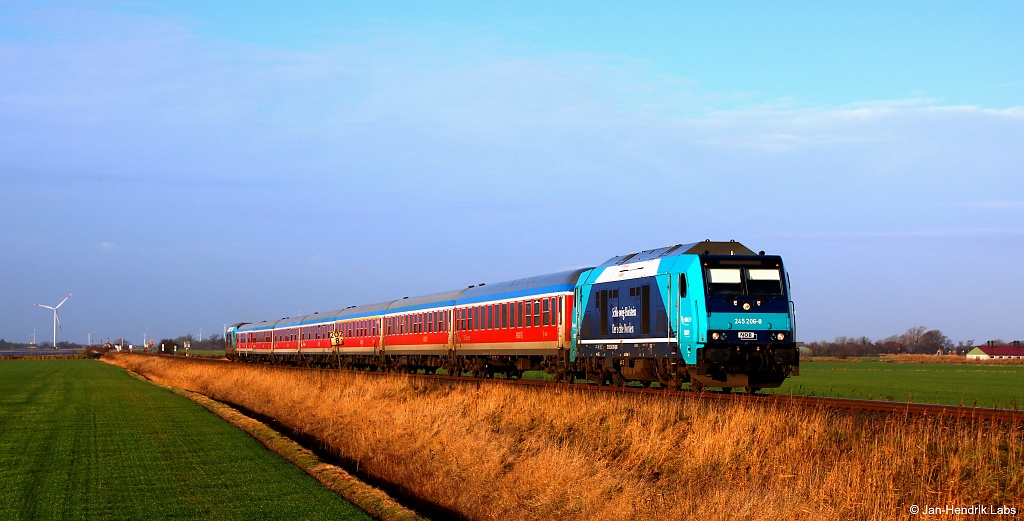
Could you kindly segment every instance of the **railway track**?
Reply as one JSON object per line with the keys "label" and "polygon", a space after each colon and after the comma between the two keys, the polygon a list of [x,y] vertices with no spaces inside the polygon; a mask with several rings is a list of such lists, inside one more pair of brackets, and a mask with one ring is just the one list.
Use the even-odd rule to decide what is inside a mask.
{"label": "railway track", "polygon": [[[363,371],[330,369],[334,371],[344,371],[364,375],[385,376],[399,374],[427,382],[441,383],[476,384],[484,383],[552,388],[600,393],[629,393],[684,398],[699,398],[738,403],[747,401],[784,406],[841,409],[855,411],[872,411],[884,413],[1009,422],[1024,422],[1024,411],[1020,410],[988,408],[958,405],[947,405],[855,399],[820,397],[779,394],[750,395],[716,392],[695,392],[687,390],[671,390],[652,387],[621,386],[600,386],[591,384],[558,382],[529,379],[510,379],[493,378],[485,379],[461,376],[414,374],[377,371]],[[235,363],[226,359],[217,359],[201,357],[190,357],[186,360],[202,363]],[[303,367],[285,366],[271,366],[299,371],[322,370]],[[184,358],[167,355],[150,355],[182,360]]]}

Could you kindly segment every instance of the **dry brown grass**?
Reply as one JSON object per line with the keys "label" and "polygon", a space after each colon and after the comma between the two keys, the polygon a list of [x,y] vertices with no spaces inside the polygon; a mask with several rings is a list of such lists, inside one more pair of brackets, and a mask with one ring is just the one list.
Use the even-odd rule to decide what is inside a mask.
{"label": "dry brown grass", "polygon": [[375,476],[403,486],[413,494],[474,519],[590,518],[595,519],[885,519],[909,517],[910,504],[937,506],[1004,505],[1024,509],[1024,432],[1016,425],[872,413],[853,413],[822,409],[790,409],[772,405],[587,392],[586,388],[558,391],[513,387],[485,381],[478,385],[425,383],[402,375],[380,376],[208,363],[116,354],[107,360],[166,384],[191,390],[276,418],[291,428],[319,438]]}
{"label": "dry brown grass", "polygon": [[938,355],[916,354],[898,354],[896,355],[883,355],[878,358],[881,362],[900,363],[937,364],[998,365],[1020,365],[1024,364],[1024,359],[992,359],[988,360],[968,359],[964,356],[958,355]]}

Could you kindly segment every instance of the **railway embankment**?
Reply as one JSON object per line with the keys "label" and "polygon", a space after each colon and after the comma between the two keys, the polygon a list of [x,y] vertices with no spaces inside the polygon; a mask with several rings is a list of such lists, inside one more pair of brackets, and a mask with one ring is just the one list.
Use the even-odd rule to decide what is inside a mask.
{"label": "railway embankment", "polygon": [[733,401],[626,393],[593,393],[584,386],[566,389],[514,386],[492,381],[469,382],[433,381],[395,374],[384,377],[326,370],[304,370],[126,355],[108,355],[107,360],[159,382],[241,406],[318,441],[366,475],[468,519],[540,518],[653,519],[709,518],[780,519],[888,519],[909,516],[913,507],[944,505],[1024,508],[1024,432],[1020,423],[966,418],[794,406],[772,401]]}

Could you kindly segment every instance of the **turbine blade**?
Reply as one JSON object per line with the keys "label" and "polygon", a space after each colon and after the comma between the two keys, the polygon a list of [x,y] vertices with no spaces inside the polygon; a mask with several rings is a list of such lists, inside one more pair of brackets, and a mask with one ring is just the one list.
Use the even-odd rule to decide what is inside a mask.
{"label": "turbine blade", "polygon": [[62,331],[62,327],[59,319],[59,315],[57,313],[55,308],[54,311],[54,316],[60,330]]}
{"label": "turbine blade", "polygon": [[35,304],[33,305],[37,306],[53,310],[54,309],[56,309],[53,307],[40,304]]}
{"label": "turbine blade", "polygon": [[58,308],[62,305],[69,299],[72,294],[70,292],[69,295],[59,303],[56,307],[57,308]]}

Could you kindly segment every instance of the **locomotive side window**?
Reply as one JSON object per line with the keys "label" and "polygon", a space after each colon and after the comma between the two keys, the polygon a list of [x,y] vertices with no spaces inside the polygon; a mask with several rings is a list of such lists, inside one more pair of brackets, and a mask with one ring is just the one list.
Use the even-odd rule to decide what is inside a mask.
{"label": "locomotive side window", "polygon": [[685,274],[679,274],[679,298],[685,298],[687,293],[687,283]]}
{"label": "locomotive side window", "polygon": [[650,334],[651,315],[650,310],[650,284],[646,284],[640,287],[641,303],[640,315],[641,321],[641,334],[645,335]]}

